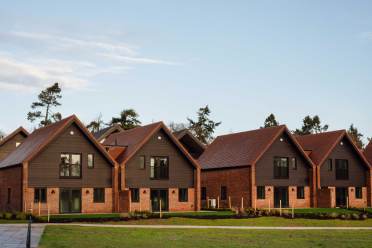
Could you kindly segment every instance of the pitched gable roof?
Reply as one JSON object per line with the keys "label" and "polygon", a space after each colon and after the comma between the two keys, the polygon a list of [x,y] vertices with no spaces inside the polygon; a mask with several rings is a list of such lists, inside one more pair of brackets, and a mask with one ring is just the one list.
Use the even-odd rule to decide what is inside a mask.
{"label": "pitched gable roof", "polygon": [[163,130],[170,139],[176,146],[197,169],[199,165],[186,150],[177,139],[162,122],[157,122],[149,125],[138,127],[118,133],[115,133],[109,136],[103,143],[104,146],[111,147],[123,147],[121,155],[117,155],[118,150],[113,151],[116,158],[116,161],[120,164],[124,164],[132,158],[140,148],[144,146],[155,133],[160,130]]}
{"label": "pitched gable roof", "polygon": [[371,165],[372,165],[372,139],[369,144],[366,147],[364,151],[364,155]]}
{"label": "pitched gable roof", "polygon": [[97,132],[92,133],[95,138],[99,141],[100,141],[106,138],[110,135],[116,132],[121,132],[125,130],[120,126],[121,125],[115,124],[111,126],[103,129]]}
{"label": "pitched gable roof", "polygon": [[6,143],[18,134],[20,133],[21,134],[25,136],[26,138],[29,134],[28,131],[21,126],[22,127],[20,127],[13,131],[13,132],[2,139],[0,141],[0,146],[4,145]]}
{"label": "pitched gable roof", "polygon": [[75,115],[73,115],[60,121],[44,127],[38,129],[31,133],[28,137],[19,147],[0,162],[0,168],[8,167],[21,164],[29,161],[42,151],[45,147],[61,134],[70,124],[75,123],[83,133],[93,144],[105,157],[113,166],[115,162],[109,155],[101,145],[97,142],[89,131],[85,127]]}
{"label": "pitched gable roof", "polygon": [[190,153],[195,153],[191,155],[195,156],[193,157],[200,157],[201,154],[205,151],[206,147],[206,145],[205,145],[194,136],[189,130],[185,129],[177,132],[174,132],[173,134],[185,147]]}
{"label": "pitched gable roof", "polygon": [[253,165],[257,162],[270,147],[278,137],[284,133],[286,133],[289,138],[307,161],[311,168],[313,165],[311,161],[295,139],[294,139],[285,125],[275,127],[265,128],[250,131],[220,136],[216,138],[214,142],[210,145],[198,160],[202,169],[216,169],[237,167]]}
{"label": "pitched gable roof", "polygon": [[323,164],[328,157],[336,146],[345,138],[348,140],[357,154],[365,163],[368,167],[370,166],[368,162],[347,133],[346,130],[337,130],[339,131],[334,131],[321,133],[317,134],[312,134],[301,136],[297,136],[295,137],[305,151],[310,151],[310,157],[315,164],[319,166]]}

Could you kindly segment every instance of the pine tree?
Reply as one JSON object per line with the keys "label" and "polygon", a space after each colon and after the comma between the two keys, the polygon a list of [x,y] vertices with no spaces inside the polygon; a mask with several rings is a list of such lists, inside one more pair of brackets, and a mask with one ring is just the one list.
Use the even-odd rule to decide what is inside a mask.
{"label": "pine tree", "polygon": [[321,123],[320,119],[318,115],[313,116],[315,117],[306,116],[303,120],[303,127],[302,125],[301,129],[296,129],[294,132],[295,134],[300,135],[304,135],[321,133],[327,131],[329,127],[329,125],[325,124],[326,125],[321,125]]}
{"label": "pine tree", "polygon": [[347,132],[352,139],[355,144],[356,144],[358,148],[363,149],[364,145],[363,139],[362,141],[364,135],[360,133],[359,132],[357,128],[352,124],[351,124]]}
{"label": "pine tree", "polygon": [[197,113],[197,120],[193,120],[189,118],[187,118],[187,119],[189,123],[189,129],[202,143],[207,144],[213,140],[213,134],[215,130],[221,123],[222,122],[216,122],[210,119],[209,117],[211,113],[211,109],[210,111],[208,104],[206,106],[199,109]]}
{"label": "pine tree", "polygon": [[31,107],[32,111],[28,112],[27,117],[29,121],[33,122],[37,120],[41,120],[39,123],[39,127],[45,126],[54,122],[61,120],[63,118],[59,112],[53,112],[51,108],[60,106],[62,104],[58,100],[62,98],[61,92],[61,88],[60,88],[58,83],[56,83],[51,86],[46,88],[46,89],[41,91],[41,92],[38,96],[38,101],[32,103]]}
{"label": "pine tree", "polygon": [[279,124],[279,123],[276,119],[275,115],[272,112],[265,120],[264,124],[264,128],[272,127],[280,125]]}
{"label": "pine tree", "polygon": [[141,123],[138,118],[139,116],[137,112],[133,109],[125,109],[120,113],[120,117],[113,117],[109,125],[117,124],[121,125],[121,126],[124,130],[128,130],[136,127],[140,125]]}
{"label": "pine tree", "polygon": [[103,130],[104,124],[105,126],[103,119],[102,120],[102,115],[100,112],[99,116],[88,124],[87,127],[89,131],[94,133],[100,131],[102,128]]}

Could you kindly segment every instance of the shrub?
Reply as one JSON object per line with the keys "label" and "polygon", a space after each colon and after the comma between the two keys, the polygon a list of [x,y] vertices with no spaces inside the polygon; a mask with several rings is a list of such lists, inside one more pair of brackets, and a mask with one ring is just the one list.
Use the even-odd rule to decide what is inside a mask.
{"label": "shrub", "polygon": [[154,215],[151,212],[147,211],[139,211],[135,210],[137,211],[131,212],[128,214],[128,218],[133,219],[146,219],[151,217]]}
{"label": "shrub", "polygon": [[17,214],[16,212],[15,218],[18,220],[24,220],[28,219],[28,218],[27,214],[22,212],[18,212]]}
{"label": "shrub", "polygon": [[368,215],[366,214],[361,214],[360,217],[361,220],[365,220],[368,219]]}
{"label": "shrub", "polygon": [[5,213],[4,214],[4,219],[10,220],[13,219],[13,215],[14,217],[13,213],[7,212]]}
{"label": "shrub", "polygon": [[360,219],[359,214],[353,213],[351,216],[352,219],[355,220],[359,220]]}
{"label": "shrub", "polygon": [[330,219],[337,219],[339,216],[339,214],[335,212],[334,212],[327,214],[327,217]]}

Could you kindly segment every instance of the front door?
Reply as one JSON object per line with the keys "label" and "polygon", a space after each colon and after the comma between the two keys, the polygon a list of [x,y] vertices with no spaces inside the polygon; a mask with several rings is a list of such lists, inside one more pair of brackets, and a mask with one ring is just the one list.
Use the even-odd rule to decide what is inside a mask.
{"label": "front door", "polygon": [[338,188],[337,186],[336,191],[336,207],[343,207],[347,206],[348,189],[343,187],[342,188]]}
{"label": "front door", "polygon": [[281,203],[281,207],[284,208],[288,208],[289,205],[288,200],[288,187],[275,187],[274,190],[274,206],[275,208],[279,208]]}
{"label": "front door", "polygon": [[81,213],[81,189],[60,189],[60,213]]}
{"label": "front door", "polygon": [[151,189],[151,202],[152,210],[153,212],[157,212],[160,211],[160,204],[161,206],[162,211],[168,211],[168,189]]}

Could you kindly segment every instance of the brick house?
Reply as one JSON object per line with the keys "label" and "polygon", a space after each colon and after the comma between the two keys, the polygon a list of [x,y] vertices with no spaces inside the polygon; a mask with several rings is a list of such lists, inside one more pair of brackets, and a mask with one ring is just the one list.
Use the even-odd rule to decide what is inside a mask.
{"label": "brick house", "polygon": [[200,209],[200,168],[198,164],[162,122],[156,123],[113,134],[107,137],[103,144],[120,166],[119,172],[120,176],[120,191],[119,208],[121,212],[133,211],[137,210],[142,211],[160,211],[160,204],[163,211],[192,211]]}
{"label": "brick house", "polygon": [[12,133],[5,137],[1,137],[0,140],[0,161],[2,160],[12,152],[26,139],[29,134],[27,130],[26,131],[23,127],[19,127],[14,131]]}
{"label": "brick house", "polygon": [[219,207],[253,207],[262,208],[285,207],[306,208],[314,206],[314,189],[313,182],[315,178],[314,165],[310,159],[289,131],[286,126],[277,126],[279,127],[264,128],[256,130],[219,136],[208,147],[198,160],[202,169],[202,187],[201,191],[203,208],[213,202]]}
{"label": "brick house", "polygon": [[371,168],[368,162],[361,152],[356,146],[345,130],[326,132],[318,134],[314,134],[302,136],[296,136],[296,138],[316,166],[317,176],[316,184],[317,192],[317,207],[336,207],[340,206],[361,207],[371,206]]}
{"label": "brick house", "polygon": [[115,211],[114,205],[117,200],[117,179],[118,167],[116,163],[79,120],[76,116],[71,116],[58,122],[36,130],[31,134],[16,149],[0,162],[0,211],[31,211],[35,213],[46,214],[48,211],[53,214],[62,213],[91,213],[98,212],[102,213]]}

